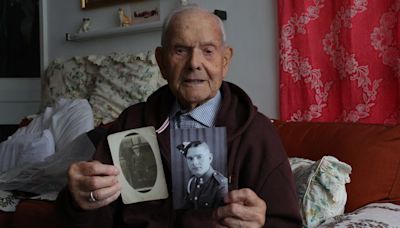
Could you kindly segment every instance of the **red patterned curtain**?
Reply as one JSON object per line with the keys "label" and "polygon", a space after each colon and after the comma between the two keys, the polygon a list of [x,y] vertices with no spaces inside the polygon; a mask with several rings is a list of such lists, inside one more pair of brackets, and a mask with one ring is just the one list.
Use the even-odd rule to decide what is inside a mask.
{"label": "red patterned curtain", "polygon": [[400,123],[400,0],[278,0],[280,34],[280,111],[282,120],[299,121],[330,121],[376,123],[395,124]]}

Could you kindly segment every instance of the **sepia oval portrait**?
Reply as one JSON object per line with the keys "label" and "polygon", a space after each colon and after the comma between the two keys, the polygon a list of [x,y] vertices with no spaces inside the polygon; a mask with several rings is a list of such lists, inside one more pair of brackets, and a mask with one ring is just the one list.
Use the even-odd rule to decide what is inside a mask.
{"label": "sepia oval portrait", "polygon": [[157,177],[157,167],[155,157],[151,148],[151,147],[144,137],[143,137],[138,134],[134,133],[128,135],[123,138],[120,145],[119,154],[119,158],[122,171],[125,178],[132,188],[140,192],[144,193],[150,191],[154,187]]}

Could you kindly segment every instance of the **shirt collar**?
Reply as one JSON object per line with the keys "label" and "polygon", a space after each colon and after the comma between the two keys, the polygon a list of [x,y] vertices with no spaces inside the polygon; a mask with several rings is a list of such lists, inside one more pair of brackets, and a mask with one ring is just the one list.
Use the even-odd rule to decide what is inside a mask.
{"label": "shirt collar", "polygon": [[[221,100],[222,100],[220,91],[218,91],[216,95],[208,101],[192,110],[192,111],[185,113],[186,114],[190,116],[195,120],[208,127],[213,127],[217,113],[221,104]],[[174,117],[178,112],[183,112],[179,104],[176,99],[171,111],[170,117]]]}

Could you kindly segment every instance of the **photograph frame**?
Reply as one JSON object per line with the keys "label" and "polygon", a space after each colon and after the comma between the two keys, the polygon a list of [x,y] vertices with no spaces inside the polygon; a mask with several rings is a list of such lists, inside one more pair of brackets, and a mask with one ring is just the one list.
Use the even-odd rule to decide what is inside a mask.
{"label": "photograph frame", "polygon": [[[118,179],[122,186],[121,194],[122,200],[124,204],[129,204],[153,200],[164,199],[168,198],[168,190],[162,162],[161,155],[154,127],[143,127],[119,132],[108,135],[107,138],[114,166],[115,165],[120,171],[120,174],[118,175]],[[140,159],[139,163],[142,162],[142,167],[136,166],[134,162],[129,162],[124,159],[130,158],[126,152],[126,149],[128,149],[129,145],[125,144],[125,139],[136,141],[131,146],[136,147],[136,146],[145,144],[150,148],[144,149],[139,149],[139,156],[145,156],[144,159]],[[144,177],[144,180],[131,181],[129,177],[137,177],[138,174],[145,175],[142,171],[144,171],[148,168],[156,170],[155,181],[151,181]],[[149,163],[152,159],[146,159],[148,153],[152,153],[154,161]],[[141,142],[139,142],[135,136],[139,136]],[[130,150],[130,153],[134,153],[134,150]],[[148,185],[149,181],[153,184]],[[147,188],[145,191],[142,187]],[[155,163],[155,167],[151,166]],[[133,172],[139,171],[137,174]],[[126,155],[122,155],[123,152]]]}
{"label": "photograph frame", "polygon": [[80,0],[81,8],[82,9],[84,10],[91,9],[99,7],[112,5],[128,3],[133,2],[141,2],[146,0]]}
{"label": "photograph frame", "polygon": [[[214,127],[210,128],[189,128],[173,129],[170,134],[171,148],[171,165],[172,183],[173,205],[173,209],[194,209],[216,207],[218,202],[213,200],[208,202],[208,205],[203,205],[203,203],[209,199],[206,195],[209,193],[215,194],[212,196],[216,196],[217,191],[213,190],[206,193],[199,188],[200,195],[197,206],[187,204],[189,187],[193,174],[189,169],[185,154],[179,148],[184,142],[197,141],[205,142],[213,155],[212,161],[210,165],[213,170],[221,174],[227,181],[228,173],[228,162],[227,139],[226,127]],[[226,190],[230,189],[228,181],[223,184]],[[211,187],[207,189],[211,190]],[[203,199],[208,198],[207,200]]]}

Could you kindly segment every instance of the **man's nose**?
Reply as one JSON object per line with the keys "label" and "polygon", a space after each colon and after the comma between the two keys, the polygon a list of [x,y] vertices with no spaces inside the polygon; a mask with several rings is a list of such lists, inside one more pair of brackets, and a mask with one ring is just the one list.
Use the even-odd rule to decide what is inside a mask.
{"label": "man's nose", "polygon": [[197,158],[193,159],[193,162],[194,164],[198,164],[199,163],[199,159],[195,159]]}
{"label": "man's nose", "polygon": [[201,62],[202,56],[200,51],[196,49],[194,49],[191,53],[189,61],[189,69],[192,70],[200,70],[201,68]]}

